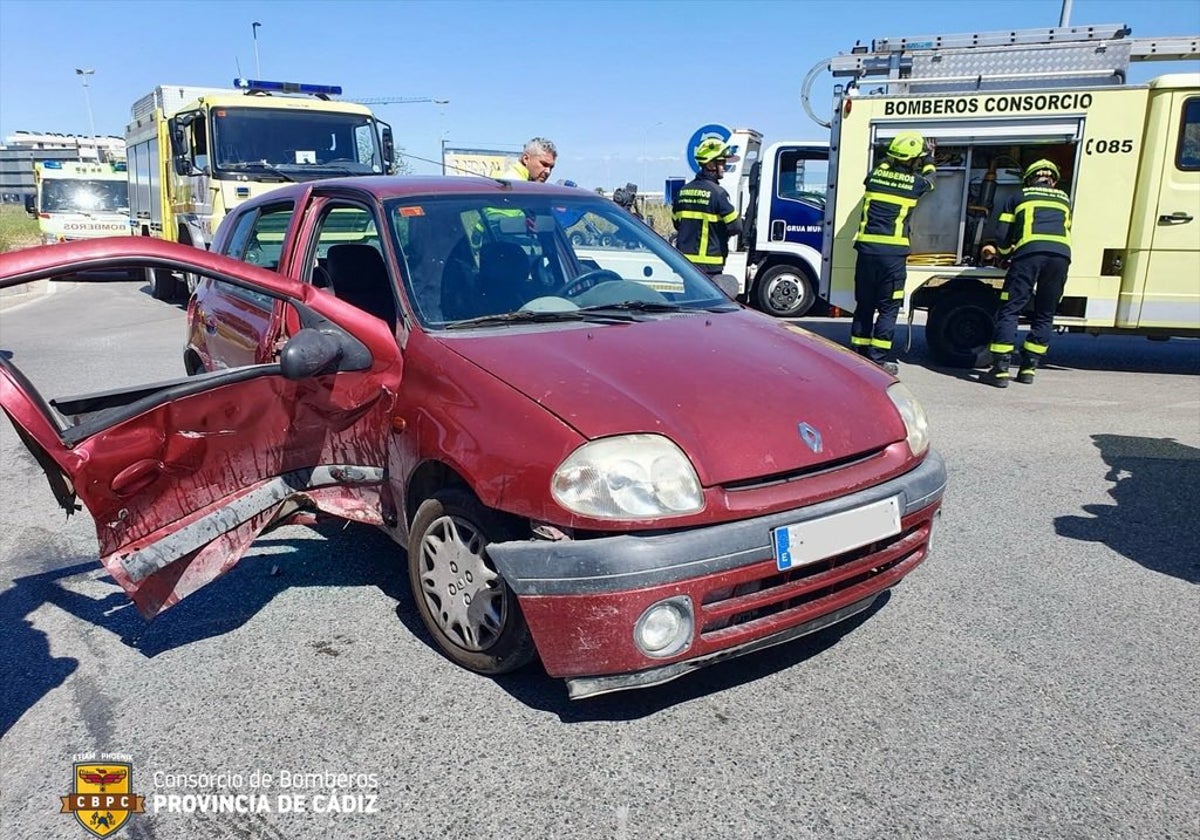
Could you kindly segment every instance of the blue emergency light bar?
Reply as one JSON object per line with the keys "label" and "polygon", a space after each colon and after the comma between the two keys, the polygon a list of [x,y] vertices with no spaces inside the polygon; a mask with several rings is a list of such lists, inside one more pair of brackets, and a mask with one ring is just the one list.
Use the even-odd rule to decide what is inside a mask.
{"label": "blue emergency light bar", "polygon": [[62,169],[62,161],[56,160],[47,160],[42,162],[43,168],[48,169]]}
{"label": "blue emergency light bar", "polygon": [[288,82],[268,81],[239,78],[233,80],[234,87],[244,90],[271,91],[286,93],[295,93],[308,94],[320,96],[342,95],[342,87],[334,85],[320,85]]}

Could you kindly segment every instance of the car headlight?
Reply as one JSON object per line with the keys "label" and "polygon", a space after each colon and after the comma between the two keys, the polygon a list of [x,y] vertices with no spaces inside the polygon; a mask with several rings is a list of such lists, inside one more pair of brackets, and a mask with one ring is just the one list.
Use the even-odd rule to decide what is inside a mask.
{"label": "car headlight", "polygon": [[887,394],[899,413],[906,428],[908,446],[915,457],[925,452],[929,445],[929,433],[927,417],[921,404],[903,383],[895,383],[887,389]]}
{"label": "car headlight", "polygon": [[584,444],[564,460],[552,476],[551,487],[553,498],[566,509],[584,516],[605,519],[649,519],[694,513],[703,509],[703,499],[698,478],[690,462],[676,444],[661,435],[635,434],[597,440]]}

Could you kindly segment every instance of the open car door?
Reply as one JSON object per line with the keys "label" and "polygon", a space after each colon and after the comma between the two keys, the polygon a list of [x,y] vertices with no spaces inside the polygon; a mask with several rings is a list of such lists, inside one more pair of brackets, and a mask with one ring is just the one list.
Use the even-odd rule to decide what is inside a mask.
{"label": "open car door", "polygon": [[319,510],[358,521],[379,523],[392,410],[402,375],[402,359],[395,337],[381,321],[324,292],[258,268],[194,248],[145,238],[130,237],[41,247],[0,255],[0,289],[68,272],[138,266],[206,275],[282,301],[300,327],[285,339],[277,362],[211,372],[132,388],[45,400],[6,353],[0,353],[0,405],[48,476],[59,503],[71,513],[81,501],[95,519],[102,563],[147,618],[153,616],[233,567],[262,529],[301,510]]}

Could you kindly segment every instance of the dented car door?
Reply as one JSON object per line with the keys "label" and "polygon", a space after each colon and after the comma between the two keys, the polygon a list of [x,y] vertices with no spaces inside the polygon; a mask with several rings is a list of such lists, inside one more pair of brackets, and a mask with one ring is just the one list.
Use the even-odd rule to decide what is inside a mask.
{"label": "dented car door", "polygon": [[278,361],[192,376],[135,388],[45,399],[11,360],[0,353],[0,405],[46,473],[59,503],[71,513],[81,501],[95,519],[102,563],[145,615],[150,618],[233,567],[262,530],[303,511],[320,511],[364,522],[381,523],[381,496],[385,484],[386,440],[403,367],[399,350],[387,327],[347,304],[269,272],[193,248],[141,237],[24,250],[0,256],[0,289],[84,265],[100,268],[134,264],[201,273],[276,298],[293,311],[300,328],[286,339]]}

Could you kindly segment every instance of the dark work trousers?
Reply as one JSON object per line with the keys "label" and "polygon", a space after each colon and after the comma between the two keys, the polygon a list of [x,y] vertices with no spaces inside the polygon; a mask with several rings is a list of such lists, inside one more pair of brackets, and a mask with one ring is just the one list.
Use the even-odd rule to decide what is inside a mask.
{"label": "dark work trousers", "polygon": [[1034,295],[1034,311],[1028,336],[1022,349],[1039,357],[1046,353],[1053,330],[1053,320],[1058,304],[1062,297],[1070,261],[1068,257],[1059,254],[1035,253],[1019,256],[1012,261],[1006,273],[1001,306],[998,311],[991,349],[993,353],[1010,353],[1014,350],[1019,318],[1031,295]]}
{"label": "dark work trousers", "polygon": [[856,261],[855,272],[855,304],[850,341],[852,349],[876,363],[893,359],[892,346],[896,320],[902,303],[906,276],[906,255],[883,255],[858,253]]}

